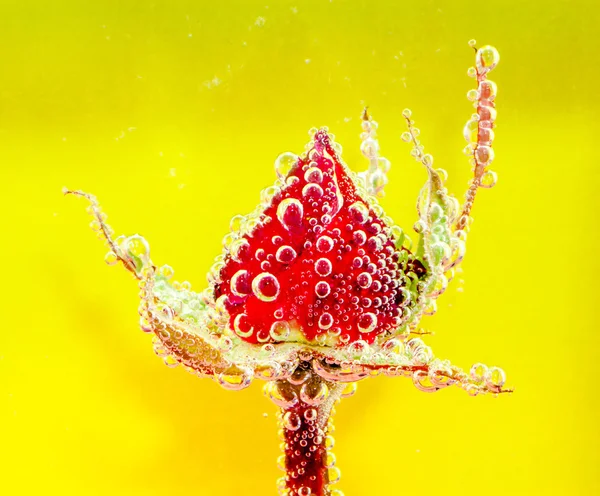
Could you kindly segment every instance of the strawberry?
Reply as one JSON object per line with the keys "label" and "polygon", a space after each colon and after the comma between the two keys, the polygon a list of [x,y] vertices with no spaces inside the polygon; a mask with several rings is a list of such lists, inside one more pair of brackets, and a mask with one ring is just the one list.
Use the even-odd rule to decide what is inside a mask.
{"label": "strawberry", "polygon": [[340,159],[326,130],[322,129],[315,132],[309,151],[294,163],[282,186],[261,214],[254,228],[233,243],[232,249],[227,250],[218,283],[214,285],[215,299],[226,297],[225,306],[230,316],[229,327],[246,342],[253,343],[295,341],[346,344],[359,340],[371,343],[379,336],[391,332],[399,326],[411,301],[405,274],[411,270],[423,276],[425,268],[404,248],[397,246],[398,238],[359,192],[351,173]]}

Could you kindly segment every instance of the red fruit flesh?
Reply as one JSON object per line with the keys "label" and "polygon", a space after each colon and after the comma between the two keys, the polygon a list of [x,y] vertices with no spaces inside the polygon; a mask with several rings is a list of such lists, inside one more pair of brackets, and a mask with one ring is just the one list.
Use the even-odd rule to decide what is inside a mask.
{"label": "red fruit flesh", "polygon": [[407,303],[401,290],[403,269],[399,266],[400,255],[389,229],[361,197],[333,148],[326,132],[320,129],[315,135],[313,148],[297,162],[286,179],[286,184],[261,215],[259,224],[242,241],[242,248],[226,255],[225,264],[220,274],[221,281],[214,288],[216,298],[227,294],[225,306],[230,313],[230,327],[248,343],[262,343],[298,340],[298,334],[287,335],[287,326],[300,331],[303,341],[318,342],[318,335],[329,334],[328,343],[345,344],[361,339],[371,344],[376,337],[396,328],[401,320],[403,308]]}

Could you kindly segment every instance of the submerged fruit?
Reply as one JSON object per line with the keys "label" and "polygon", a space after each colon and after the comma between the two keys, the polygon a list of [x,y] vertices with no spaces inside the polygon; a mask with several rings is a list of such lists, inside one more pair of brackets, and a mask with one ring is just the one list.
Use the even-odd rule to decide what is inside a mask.
{"label": "submerged fruit", "polygon": [[341,161],[341,147],[325,129],[311,131],[311,141],[303,157],[285,152],[275,161],[277,183],[262,191],[260,204],[249,216],[235,216],[223,241],[225,252],[217,257],[208,275],[209,287],[200,293],[192,292],[190,283],[174,281],[171,266],[156,267],[150,258],[149,245],[139,235],[114,237],[94,196],[78,191],[64,191],[88,198],[93,228],[105,239],[110,251],[105,260],[112,265],[119,261],[139,280],[141,329],[153,334],[154,351],[171,367],[181,364],[193,374],[212,377],[225,389],[236,390],[248,387],[254,377],[266,381],[265,393],[280,409],[282,454],[279,465],[287,474],[278,481],[279,493],[291,496],[315,496],[342,494],[329,488],[341,478],[331,450],[333,426],[330,417],[336,400],[353,394],[357,381],[380,374],[411,377],[416,389],[431,393],[455,384],[471,395],[508,392],[504,370],[476,363],[468,373],[440,358],[417,336],[428,333],[417,328],[421,316],[435,313],[437,299],[446,289],[464,255],[476,191],[496,184],[496,174],[488,168],[493,159],[496,85],[486,78],[498,62],[498,51],[487,46],[476,51],[476,66],[468,72],[477,79],[478,89],[467,93],[477,110],[464,127],[474,173],[462,207],[445,189],[446,172],[433,167],[433,157],[425,153],[409,109],[402,113],[408,127],[401,140],[412,143],[412,155],[424,168],[428,176],[417,201],[416,244],[385,214],[377,202],[387,181],[388,160],[380,156],[375,123],[365,110],[362,116],[361,152],[369,161],[369,169],[355,175]]}
{"label": "submerged fruit", "polygon": [[[141,302],[138,308],[142,330],[153,334],[155,352],[171,367],[180,364],[195,374],[212,377],[229,390],[247,387],[254,378],[298,384],[297,371],[311,368],[320,379],[333,383],[355,381],[380,373],[411,376],[419,390],[434,391],[456,384],[473,394],[505,392],[501,369],[482,369],[474,377],[438,357],[417,336],[427,333],[418,328],[421,317],[436,312],[436,299],[446,290],[464,256],[475,196],[478,189],[493,187],[497,175],[488,168],[493,158],[496,86],[486,77],[498,60],[496,51],[487,47],[477,50],[476,66],[470,72],[477,80],[477,89],[468,94],[476,110],[465,127],[469,143],[464,151],[470,156],[474,174],[462,205],[446,191],[446,171],[433,168],[433,157],[425,152],[409,110],[402,112],[408,128],[401,140],[412,143],[412,154],[428,175],[417,201],[416,243],[385,214],[377,199],[382,196],[391,162],[381,156],[376,123],[365,109],[361,121],[361,151],[369,163],[368,170],[354,174],[341,160],[341,147],[326,128],[310,130],[311,141],[302,156],[284,152],[275,162],[276,183],[262,191],[260,204],[249,216],[235,215],[230,224],[231,231],[223,239],[224,253],[217,256],[208,276],[209,286],[198,294],[188,282],[175,281],[171,266],[158,267],[151,261],[149,245],[140,235],[114,237],[94,196],[78,191],[66,191],[89,199],[93,229],[106,240],[109,250],[107,264],[122,263],[139,281]],[[298,398],[273,396],[274,402],[293,404]]]}
{"label": "submerged fruit", "polygon": [[[325,130],[317,130],[308,153],[297,159],[270,202],[258,216],[256,224],[237,241],[247,247],[243,253],[227,251],[214,292],[215,300],[226,295],[225,306],[230,316],[230,327],[244,340],[251,343],[291,340],[313,342],[321,335],[321,342],[346,344],[360,339],[370,343],[378,336],[394,331],[401,323],[405,307],[412,302],[404,296],[411,281],[406,274],[412,270],[423,276],[425,269],[406,248],[398,247],[399,238],[361,195],[349,171],[332,145],[332,139]],[[285,334],[269,332],[279,322],[285,322],[298,332]],[[241,333],[234,323],[243,314],[246,326]],[[246,291],[245,277],[252,281],[252,291]]]}

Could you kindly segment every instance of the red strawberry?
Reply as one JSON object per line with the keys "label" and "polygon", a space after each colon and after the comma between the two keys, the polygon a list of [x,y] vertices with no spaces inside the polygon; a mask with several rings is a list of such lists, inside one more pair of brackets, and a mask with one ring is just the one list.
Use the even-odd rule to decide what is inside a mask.
{"label": "red strawberry", "polygon": [[214,285],[215,298],[227,295],[225,306],[230,315],[230,327],[244,340],[251,343],[290,341],[304,341],[332,345],[363,340],[371,344],[377,336],[394,331],[401,323],[411,303],[405,274],[410,271],[423,276],[424,268],[405,248],[397,248],[390,229],[359,194],[346,168],[333,148],[330,137],[324,129],[315,133],[313,146],[306,155],[298,159],[285,180],[285,185],[273,198],[250,233],[244,235],[226,255],[218,283]]}

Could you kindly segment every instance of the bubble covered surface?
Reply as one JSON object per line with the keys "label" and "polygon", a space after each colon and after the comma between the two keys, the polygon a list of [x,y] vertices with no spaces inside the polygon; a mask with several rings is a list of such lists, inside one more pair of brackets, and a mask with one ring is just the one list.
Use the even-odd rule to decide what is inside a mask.
{"label": "bubble covered surface", "polygon": [[[331,138],[325,129],[314,132],[307,153],[299,157],[284,181],[275,184],[274,194],[250,216],[233,235],[237,237],[226,248],[220,273],[215,288],[215,298],[226,297],[225,306],[230,315],[230,327],[235,331],[234,322],[238,315],[244,314],[254,332],[237,334],[250,343],[258,343],[278,319],[288,322],[297,332],[288,334],[286,339],[310,343],[332,343],[345,344],[361,339],[371,343],[380,335],[394,332],[406,322],[416,299],[405,299],[406,291],[425,274],[425,269],[399,241],[391,227],[383,219],[373,197],[356,184],[356,177],[345,165],[336,151]],[[243,295],[232,284],[240,270],[248,271],[251,277],[269,277],[279,289],[266,296],[253,281],[253,292]],[[240,255],[234,248],[241,242],[249,248]],[[365,274],[372,283],[365,284]]]}

